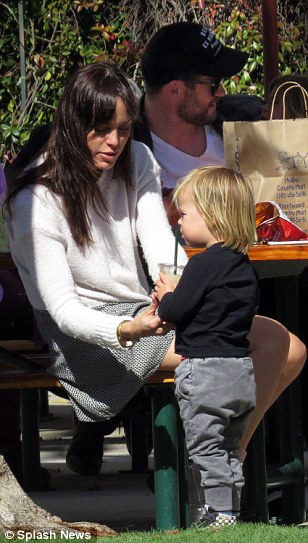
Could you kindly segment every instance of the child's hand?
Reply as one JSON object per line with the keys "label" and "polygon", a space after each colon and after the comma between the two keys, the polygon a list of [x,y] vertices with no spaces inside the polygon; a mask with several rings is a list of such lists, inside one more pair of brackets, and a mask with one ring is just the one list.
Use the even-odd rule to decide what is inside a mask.
{"label": "child's hand", "polygon": [[174,286],[170,280],[165,274],[161,273],[160,272],[160,277],[155,283],[155,287],[154,287],[156,299],[157,298],[160,302],[162,298],[167,292],[173,292],[174,290]]}

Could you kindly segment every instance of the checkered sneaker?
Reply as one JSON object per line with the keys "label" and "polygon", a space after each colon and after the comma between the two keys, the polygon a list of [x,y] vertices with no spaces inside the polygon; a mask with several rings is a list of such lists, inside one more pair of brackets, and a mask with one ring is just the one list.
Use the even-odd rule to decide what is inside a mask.
{"label": "checkered sneaker", "polygon": [[210,527],[215,528],[220,528],[226,526],[235,525],[237,522],[237,516],[233,515],[227,515],[216,511],[211,508],[208,508],[201,519],[194,523],[193,523],[192,527],[199,529],[210,528]]}
{"label": "checkered sneaker", "polygon": [[218,528],[231,525],[235,525],[237,522],[237,517],[234,515],[227,515],[220,513],[219,512],[214,522],[212,522],[209,526]]}

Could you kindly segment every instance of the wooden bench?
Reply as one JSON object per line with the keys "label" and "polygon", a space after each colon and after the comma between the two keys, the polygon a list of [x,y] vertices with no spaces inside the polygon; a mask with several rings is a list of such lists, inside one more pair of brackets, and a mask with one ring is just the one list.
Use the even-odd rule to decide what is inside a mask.
{"label": "wooden bench", "polygon": [[[173,371],[157,371],[148,381],[145,386],[151,396],[152,406],[153,430],[155,469],[155,486],[156,520],[157,529],[164,530],[173,527],[185,527],[189,525],[187,488],[185,471],[187,464],[186,452],[182,427],[179,417],[173,389],[174,376]],[[0,341],[0,389],[20,389],[21,401],[21,420],[24,484],[24,488],[29,492],[41,489],[40,464],[39,407],[39,390],[44,389],[60,392],[61,386],[46,370],[50,363],[49,354],[42,351],[30,341],[17,341]]]}
{"label": "wooden bench", "polygon": [[[50,363],[49,353],[36,346],[32,341],[24,340],[10,340],[8,341],[0,341],[0,389],[20,389],[21,405],[21,424],[23,456],[24,487],[28,490],[38,490],[40,486],[40,464],[39,441],[39,403],[41,390],[51,390],[60,395],[67,396],[60,383],[46,371]],[[134,428],[132,435],[132,471],[146,471],[148,464],[148,455],[145,447],[140,438],[140,424],[131,421]],[[156,372],[149,381],[149,385],[173,383],[173,372]]]}
{"label": "wooden bench", "polygon": [[39,490],[41,486],[39,422],[39,389],[46,389],[53,390],[62,387],[52,376],[47,373],[46,368],[49,364],[49,357],[48,353],[42,352],[32,341],[13,341],[0,341],[0,389],[20,389],[21,413],[22,450],[23,470],[23,482],[25,490]]}

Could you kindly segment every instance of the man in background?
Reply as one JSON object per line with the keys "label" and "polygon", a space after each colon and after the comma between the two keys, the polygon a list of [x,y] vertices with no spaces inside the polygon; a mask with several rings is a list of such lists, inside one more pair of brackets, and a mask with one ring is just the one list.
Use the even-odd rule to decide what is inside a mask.
{"label": "man in background", "polygon": [[260,117],[262,100],[257,97],[247,96],[225,96],[222,80],[238,73],[247,62],[248,54],[236,49],[226,47],[204,26],[195,23],[181,22],[162,27],[148,42],[141,61],[141,67],[146,91],[141,101],[141,121],[135,125],[134,138],[147,144],[152,150],[161,168],[162,187],[166,210],[171,224],[175,226],[177,216],[173,208],[169,209],[172,190],[178,179],[197,167],[207,165],[225,165],[222,135],[222,120],[254,120]]}

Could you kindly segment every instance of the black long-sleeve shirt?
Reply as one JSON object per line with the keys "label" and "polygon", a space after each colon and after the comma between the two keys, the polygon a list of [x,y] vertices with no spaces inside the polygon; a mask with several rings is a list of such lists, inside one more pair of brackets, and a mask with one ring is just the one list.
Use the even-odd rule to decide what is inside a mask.
{"label": "black long-sleeve shirt", "polygon": [[162,320],[176,324],[176,336],[175,349],[177,353],[187,357],[237,357],[248,356],[250,352],[248,337],[253,317],[257,313],[258,304],[258,282],[256,273],[249,261],[248,257],[227,247],[222,247],[222,243],[216,243],[204,252],[194,255],[186,265],[179,283],[174,292],[165,294],[160,302],[158,313]]}

